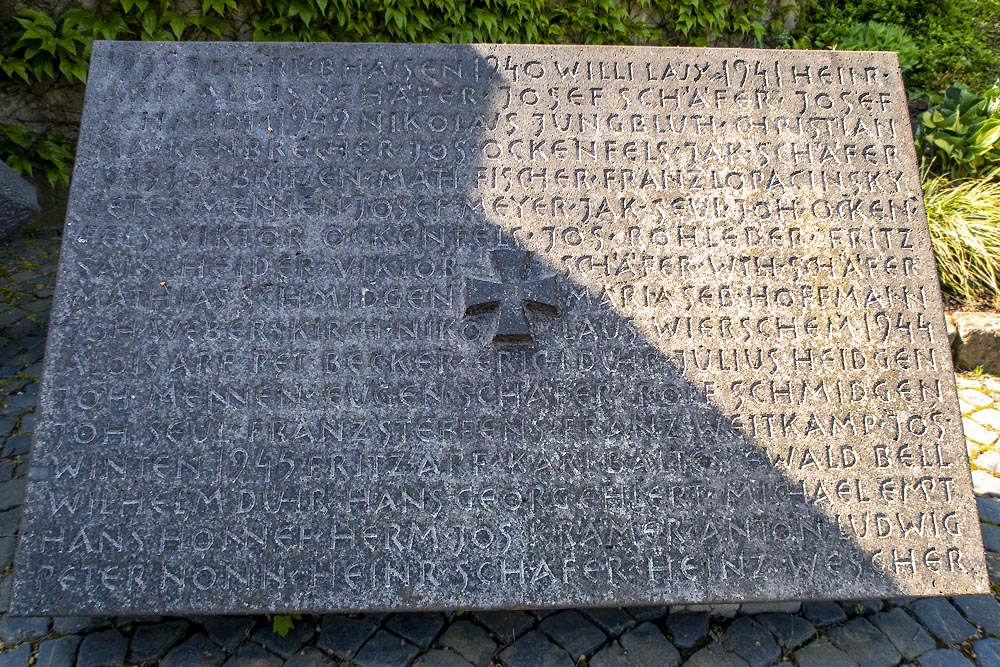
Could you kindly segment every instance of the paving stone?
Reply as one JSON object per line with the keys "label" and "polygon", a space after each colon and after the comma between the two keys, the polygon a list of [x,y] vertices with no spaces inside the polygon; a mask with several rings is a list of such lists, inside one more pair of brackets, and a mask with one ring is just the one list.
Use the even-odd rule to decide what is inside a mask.
{"label": "paving stone", "polygon": [[513,644],[502,652],[500,656],[502,662],[509,667],[575,667],[575,663],[567,652],[552,642],[543,634],[536,630],[532,630],[520,638]]}
{"label": "paving stone", "polygon": [[986,408],[975,412],[971,415],[971,419],[995,433],[1000,433],[1000,410],[992,408]]}
{"label": "paving stone", "polygon": [[7,646],[15,645],[24,641],[29,641],[41,638],[49,632],[49,619],[45,617],[20,617],[4,616],[0,621],[0,641]]}
{"label": "paving stone", "polygon": [[28,667],[32,652],[29,644],[24,644],[10,652],[0,653],[0,667]]}
{"label": "paving stone", "polygon": [[83,638],[79,636],[70,635],[44,641],[39,644],[37,659],[34,667],[74,667],[78,649]]}
{"label": "paving stone", "polygon": [[178,644],[186,635],[189,625],[184,619],[148,625],[139,626],[132,638],[129,655],[130,661],[141,664],[152,663],[163,657],[169,649]]}
{"label": "paving stone", "polygon": [[870,599],[868,600],[849,600],[841,601],[840,604],[848,615],[862,615],[866,616],[881,611],[884,607],[884,603],[879,599]]}
{"label": "paving stone", "polygon": [[377,624],[369,619],[365,618],[354,618],[341,615],[332,614],[323,616],[321,623],[321,628],[317,645],[322,651],[330,651],[342,658],[351,658],[361,646],[377,629]]}
{"label": "paving stone", "polygon": [[633,617],[620,608],[593,608],[582,610],[584,614],[606,633],[610,636],[615,637],[634,626],[636,622]]}
{"label": "paving stone", "polygon": [[55,633],[60,634],[81,634],[108,627],[111,623],[112,619],[105,617],[82,617],[75,616],[71,617],[56,617],[52,619],[52,628]]}
{"label": "paving stone", "polygon": [[951,648],[933,650],[921,656],[917,661],[921,667],[975,667],[975,665],[959,652]]}
{"label": "paving stone", "polygon": [[363,667],[406,667],[419,652],[418,647],[395,635],[385,630],[378,630],[361,648],[352,660]]}
{"label": "paving stone", "polygon": [[767,613],[755,617],[770,633],[774,635],[780,645],[788,650],[794,650],[808,641],[816,634],[815,627],[804,618],[798,615],[787,613],[783,614]]}
{"label": "paving stone", "polygon": [[672,667],[680,662],[680,653],[652,623],[644,622],[620,638],[619,643],[627,653],[632,663],[639,667]]}
{"label": "paving stone", "polygon": [[995,526],[991,524],[980,522],[980,526],[984,547],[989,550],[994,551],[1000,551],[1000,526]]}
{"label": "paving stone", "polygon": [[10,510],[12,511],[0,512],[0,536],[10,536],[14,535],[18,532],[21,515],[20,510]]}
{"label": "paving stone", "polygon": [[740,613],[746,615],[755,615],[764,613],[785,614],[796,614],[800,612],[801,608],[801,602],[797,601],[787,601],[785,602],[745,603],[740,605]]}
{"label": "paving stone", "polygon": [[[3,456],[11,458],[27,454],[30,449],[31,438],[27,435],[17,435],[8,438],[4,443],[2,452]],[[3,496],[3,491],[0,489],[0,509],[7,509],[21,504],[24,494],[22,488],[18,495],[13,496],[14,504],[10,504],[7,499]],[[21,432],[24,433],[26,427],[33,423],[33,419],[27,419],[31,415],[27,415],[22,420]]]}
{"label": "paving stone", "polygon": [[976,456],[973,461],[973,464],[978,468],[984,469],[995,473],[1000,466],[1000,453],[992,449],[987,449]]}
{"label": "paving stone", "polygon": [[466,620],[459,620],[448,627],[440,639],[440,644],[453,650],[470,662],[480,667],[486,665],[496,650],[497,646],[495,642],[484,629]]}
{"label": "paving stone", "polygon": [[890,640],[865,618],[857,617],[842,625],[830,629],[827,634],[829,640],[838,648],[848,655],[861,667],[893,667],[901,661],[902,657]]}
{"label": "paving stone", "polygon": [[124,663],[128,646],[128,639],[116,629],[112,629],[90,634],[85,637],[80,645],[77,658],[77,667],[121,667]]}
{"label": "paving stone", "polygon": [[641,607],[629,607],[625,610],[639,622],[655,620],[664,616],[670,611],[667,606],[645,606]]}
{"label": "paving stone", "polygon": [[974,595],[972,596],[957,596],[952,599],[953,604],[964,614],[967,619],[984,630],[987,634],[1000,636],[1000,603],[991,595]]}
{"label": "paving stone", "polygon": [[440,632],[445,623],[445,617],[439,613],[395,613],[386,622],[386,627],[418,646],[423,647],[430,645]]}
{"label": "paving stone", "polygon": [[1000,524],[1000,500],[992,498],[977,497],[976,502],[979,515],[982,520],[995,524]]}
{"label": "paving stone", "polygon": [[826,638],[821,638],[797,651],[794,655],[796,661],[800,667],[859,667],[856,663],[847,655],[835,647]]}
{"label": "paving stone", "polygon": [[666,621],[666,625],[675,645],[683,649],[692,648],[708,634],[710,616],[703,612],[680,612],[671,614]]}
{"label": "paving stone", "polygon": [[977,641],[972,644],[976,659],[977,664],[981,667],[1000,667],[1000,640],[992,638],[989,638]]}
{"label": "paving stone", "polygon": [[546,618],[539,624],[539,628],[554,641],[568,651],[575,660],[583,656],[588,656],[607,641],[606,635],[595,625],[574,610],[560,612]]}
{"label": "paving stone", "polygon": [[277,656],[256,644],[247,642],[238,649],[237,653],[229,658],[223,665],[223,667],[282,667],[284,661]]}
{"label": "paving stone", "polygon": [[873,615],[870,620],[890,641],[905,659],[910,660],[936,647],[936,642],[925,629],[901,608],[897,607],[890,610]]}
{"label": "paving stone", "polygon": [[0,537],[0,570],[5,570],[13,561],[14,553],[17,541],[15,537],[11,536],[6,537]]}
{"label": "paving stone", "polygon": [[[984,408],[993,404],[993,400],[991,397],[977,389],[969,388],[958,391],[958,397],[960,401],[965,403],[974,408]],[[961,410],[965,415],[965,409]]]}
{"label": "paving stone", "polygon": [[451,651],[438,649],[429,652],[421,656],[414,662],[414,667],[471,667],[470,663]]}
{"label": "paving stone", "polygon": [[334,667],[333,660],[318,649],[308,645],[292,656],[285,662],[284,667]]}
{"label": "paving stone", "polygon": [[918,621],[923,625],[936,637],[947,644],[958,643],[977,636],[977,629],[969,624],[953,606],[944,598],[924,598],[911,603],[910,608],[916,616]]}
{"label": "paving stone", "polygon": [[224,649],[228,653],[232,654],[249,636],[256,624],[255,620],[245,617],[227,616],[205,617],[202,623],[209,638]]}
{"label": "paving stone", "polygon": [[589,662],[589,667],[635,667],[627,653],[617,642],[615,642],[597,652]]}
{"label": "paving stone", "polygon": [[985,554],[988,573],[990,581],[995,584],[1000,583],[1000,553],[986,551]]}
{"label": "paving stone", "polygon": [[[9,509],[19,506],[23,503],[25,491],[26,477],[21,477],[0,483],[0,511]],[[13,456],[16,454],[8,454],[6,450],[10,442],[17,438],[10,438],[4,446],[4,456]]]}
{"label": "paving stone", "polygon": [[963,417],[962,420],[964,434],[967,439],[984,446],[991,446],[997,439],[998,435],[980,424],[969,417]]}
{"label": "paving stone", "polygon": [[722,644],[740,655],[753,667],[762,667],[776,661],[780,657],[781,652],[772,635],[760,624],[747,616],[741,616],[733,621],[726,630],[722,637]]}
{"label": "paving stone", "polygon": [[511,643],[518,637],[529,629],[534,626],[534,620],[526,613],[519,611],[488,611],[484,612],[477,612],[476,618],[504,643]]}
{"label": "paving stone", "polygon": [[274,632],[271,627],[262,627],[255,632],[252,639],[283,658],[287,658],[296,652],[312,639],[316,631],[315,624],[308,620],[296,620],[291,630],[284,636]]}
{"label": "paving stone", "polygon": [[748,667],[748,663],[736,653],[727,650],[715,641],[700,650],[693,655],[684,663],[683,667]]}
{"label": "paving stone", "polygon": [[811,601],[802,603],[802,614],[812,623],[818,627],[823,627],[842,622],[847,618],[841,606],[834,602],[824,601]]}
{"label": "paving stone", "polygon": [[205,635],[198,634],[191,637],[183,643],[169,651],[160,663],[160,667],[216,667],[221,664],[224,656],[221,649]]}

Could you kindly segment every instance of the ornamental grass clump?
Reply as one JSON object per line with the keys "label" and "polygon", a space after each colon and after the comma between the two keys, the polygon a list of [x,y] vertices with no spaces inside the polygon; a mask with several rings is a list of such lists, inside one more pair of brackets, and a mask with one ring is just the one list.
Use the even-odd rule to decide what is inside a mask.
{"label": "ornamental grass clump", "polygon": [[955,301],[955,305],[1000,307],[1000,169],[996,169],[977,179],[953,180],[945,176],[931,177],[925,173],[923,179],[923,192],[933,248],[936,256],[939,275],[944,291]]}

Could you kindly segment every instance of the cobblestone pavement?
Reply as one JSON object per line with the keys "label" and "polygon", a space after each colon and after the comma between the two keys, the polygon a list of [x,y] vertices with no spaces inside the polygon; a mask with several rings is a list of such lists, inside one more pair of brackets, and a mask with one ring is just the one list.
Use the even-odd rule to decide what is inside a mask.
{"label": "cobblestone pavement", "polygon": [[[267,617],[113,618],[16,618],[0,614],[0,667],[115,667],[126,665],[257,667],[316,667],[337,665],[455,667],[502,665],[509,667],[556,667],[588,664],[592,667],[718,667],[779,664],[812,667],[919,665],[923,667],[1000,667],[1000,604],[994,596],[741,605],[677,608],[588,609],[536,612],[447,613],[331,615],[301,618],[285,638],[275,634]],[[23,232],[0,244],[0,494],[0,612],[9,605],[10,577],[23,491],[59,243],[54,230]],[[1000,378],[969,374],[957,377],[992,581],[1000,581]]]}

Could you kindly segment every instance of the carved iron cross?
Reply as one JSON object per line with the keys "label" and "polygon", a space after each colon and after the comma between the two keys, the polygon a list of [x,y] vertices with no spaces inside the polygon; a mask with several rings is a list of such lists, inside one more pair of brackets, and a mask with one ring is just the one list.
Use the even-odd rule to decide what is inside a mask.
{"label": "carved iron cross", "polygon": [[465,287],[466,315],[475,315],[499,307],[499,323],[493,339],[494,344],[516,343],[525,344],[533,342],[530,326],[525,310],[529,309],[553,317],[558,315],[555,296],[555,275],[538,278],[528,278],[532,252],[505,248],[490,251],[493,272],[499,282],[475,278],[468,278]]}

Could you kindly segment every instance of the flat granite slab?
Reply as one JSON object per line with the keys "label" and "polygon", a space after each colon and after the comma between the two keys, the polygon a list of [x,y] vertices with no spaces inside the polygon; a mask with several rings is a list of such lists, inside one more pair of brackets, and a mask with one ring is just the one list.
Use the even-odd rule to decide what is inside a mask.
{"label": "flat granite slab", "polygon": [[945,328],[898,66],[894,54],[605,47],[97,43],[94,53],[52,318],[12,604],[18,614],[85,614],[540,607],[939,595],[984,592],[988,587]]}

